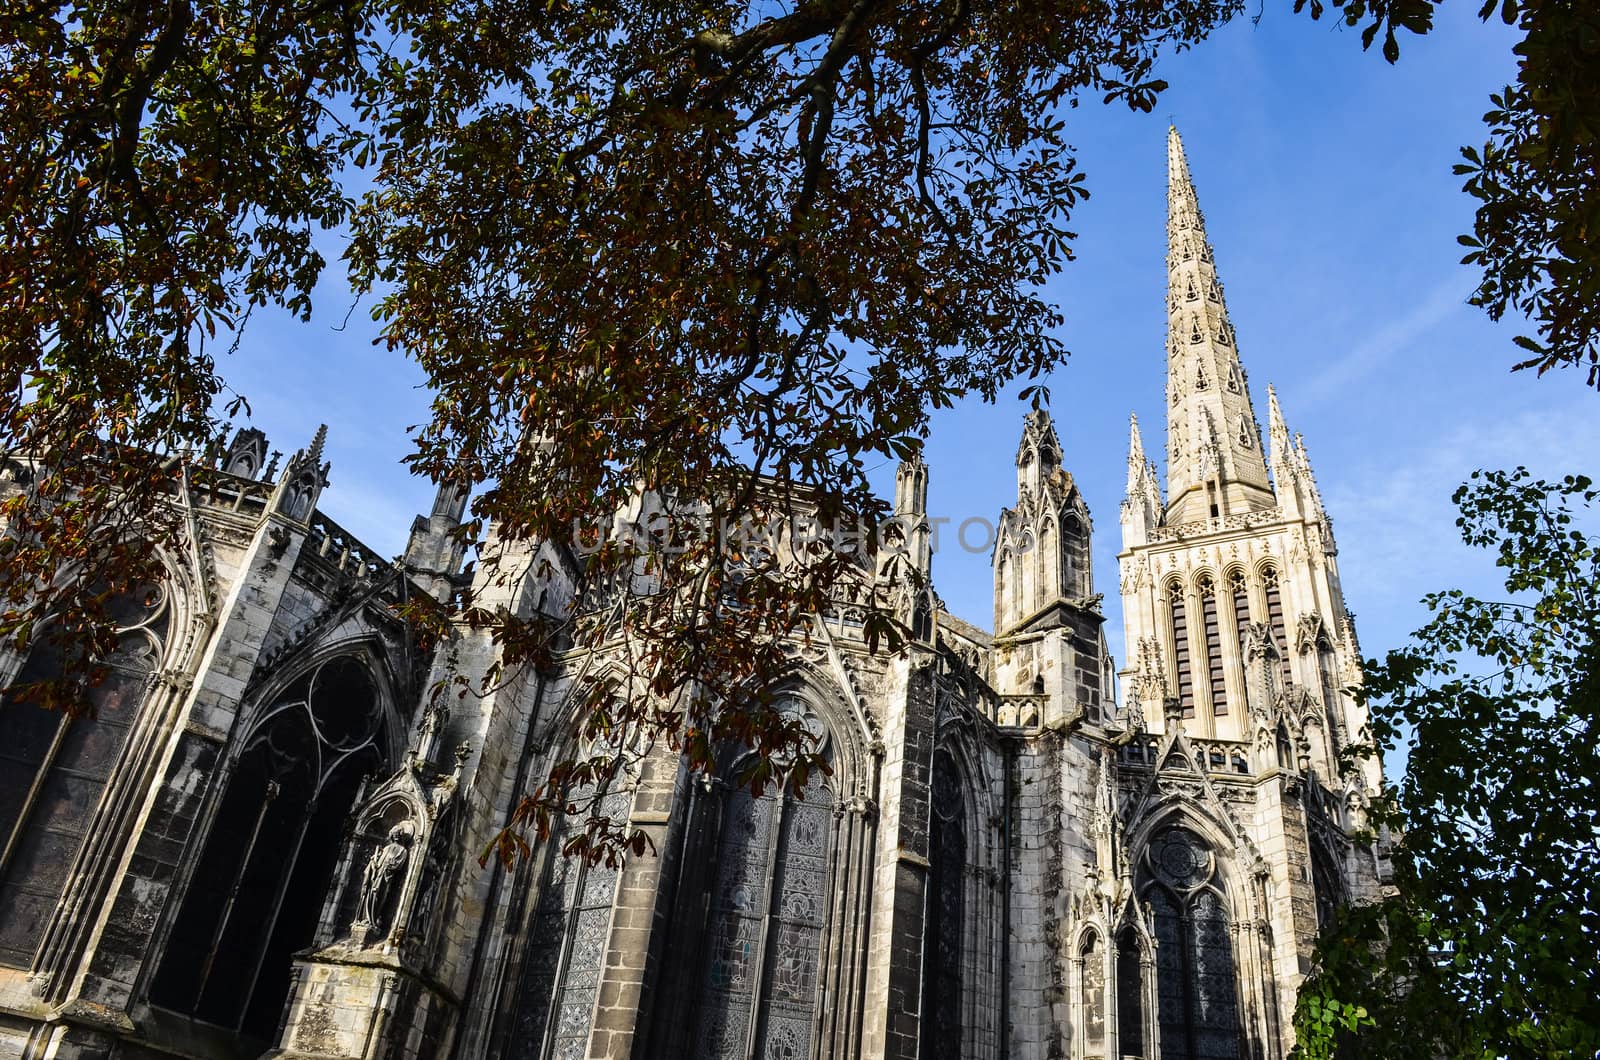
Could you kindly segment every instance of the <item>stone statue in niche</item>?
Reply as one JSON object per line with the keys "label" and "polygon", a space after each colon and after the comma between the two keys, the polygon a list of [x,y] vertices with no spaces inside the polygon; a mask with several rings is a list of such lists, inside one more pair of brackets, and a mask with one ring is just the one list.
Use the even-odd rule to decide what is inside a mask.
{"label": "stone statue in niche", "polygon": [[364,945],[367,939],[382,935],[389,919],[389,907],[409,861],[412,830],[409,823],[401,823],[391,828],[386,842],[373,850],[363,870],[356,917],[351,931],[359,945]]}

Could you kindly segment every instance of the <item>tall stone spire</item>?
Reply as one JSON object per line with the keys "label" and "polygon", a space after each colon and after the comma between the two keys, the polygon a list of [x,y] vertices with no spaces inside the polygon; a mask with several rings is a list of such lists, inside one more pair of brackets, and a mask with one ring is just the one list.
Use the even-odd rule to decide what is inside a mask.
{"label": "tall stone spire", "polygon": [[1175,127],[1169,129],[1168,251],[1168,496],[1167,523],[1179,524],[1274,507],[1275,500],[1269,481],[1257,423],[1206,233],[1180,137]]}

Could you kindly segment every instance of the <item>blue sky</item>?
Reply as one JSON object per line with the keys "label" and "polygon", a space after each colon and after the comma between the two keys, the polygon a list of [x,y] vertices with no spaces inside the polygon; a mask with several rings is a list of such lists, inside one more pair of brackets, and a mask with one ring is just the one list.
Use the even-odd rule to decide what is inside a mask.
{"label": "blue sky", "polygon": [[[1165,132],[1169,118],[1182,132],[1259,417],[1265,418],[1265,386],[1275,383],[1291,430],[1303,432],[1335,530],[1347,599],[1368,656],[1397,645],[1428,617],[1418,598],[1447,585],[1493,592],[1492,558],[1460,546],[1448,497],[1475,467],[1526,465],[1543,475],[1600,471],[1600,399],[1573,374],[1511,374],[1513,325],[1495,325],[1465,301],[1476,282],[1454,238],[1470,228],[1473,206],[1450,171],[1462,143],[1481,143],[1488,95],[1514,76],[1511,33],[1472,18],[1476,3],[1445,3],[1433,35],[1404,39],[1398,66],[1361,51],[1356,33],[1290,13],[1288,0],[1264,1],[1260,23],[1241,20],[1195,51],[1169,59],[1156,72],[1172,85],[1150,116],[1088,103],[1066,116],[1093,197],[1073,213],[1077,257],[1049,290],[1067,315],[1062,337],[1075,355],[1048,382],[1066,459],[1094,513],[1097,589],[1106,593],[1107,631],[1119,661],[1123,653],[1116,567],[1129,412],[1138,412],[1149,452],[1163,451]],[[364,305],[351,312],[335,265],[310,325],[260,315],[222,372],[252,403],[255,421],[286,454],[309,440],[318,423],[328,421],[332,487],[322,500],[326,512],[385,555],[400,551],[414,513],[428,509],[433,489],[397,464],[408,448],[406,428],[426,418],[428,401],[417,367],[369,344],[374,331]],[[970,516],[992,518],[1015,497],[1013,462],[1024,406],[1006,399],[994,407],[973,403],[936,416],[929,448],[931,509],[957,523]],[[993,620],[989,558],[946,546],[935,559],[935,582],[952,611],[987,628]],[[878,469],[883,491],[892,491],[893,468]]]}

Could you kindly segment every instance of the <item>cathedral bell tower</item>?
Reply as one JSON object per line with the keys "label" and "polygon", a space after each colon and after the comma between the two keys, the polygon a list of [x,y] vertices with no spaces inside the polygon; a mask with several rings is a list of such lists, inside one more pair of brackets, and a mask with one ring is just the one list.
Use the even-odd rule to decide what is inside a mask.
{"label": "cathedral bell tower", "polygon": [[1016,459],[1018,494],[1015,507],[1003,509],[997,524],[994,558],[995,602],[996,689],[1003,694],[1040,697],[1040,720],[1045,724],[1100,719],[1104,659],[1100,597],[1093,589],[1090,542],[1092,528],[1088,508],[1070,473],[1062,467],[1062,447],[1048,412],[1038,408],[1026,415]]}
{"label": "cathedral bell tower", "polygon": [[1167,724],[1163,701],[1172,698],[1188,735],[1243,741],[1286,741],[1286,768],[1305,767],[1331,779],[1337,775],[1337,752],[1366,726],[1365,712],[1345,690],[1358,679],[1358,648],[1340,588],[1336,547],[1303,441],[1288,432],[1276,392],[1269,388],[1269,447],[1266,452],[1181,139],[1173,128],[1168,139],[1167,488],[1163,497],[1154,462],[1147,458],[1136,420],[1132,425],[1126,498],[1121,511],[1124,550],[1120,557],[1128,653],[1123,685],[1153,731]]}
{"label": "cathedral bell tower", "polygon": [[[1168,136],[1166,495],[1133,421],[1119,561],[1127,659],[1120,673],[1128,757],[1152,773],[1141,804],[1130,812],[1130,832],[1150,831],[1156,853],[1141,855],[1154,880],[1171,871],[1162,845],[1180,833],[1192,850],[1210,850],[1240,880],[1251,879],[1253,918],[1271,929],[1235,945],[1240,999],[1259,990],[1259,1021],[1245,1031],[1265,1043],[1267,1056],[1283,1055],[1293,1043],[1290,1015],[1320,927],[1333,905],[1375,893],[1383,872],[1377,852],[1356,842],[1364,806],[1382,782],[1377,762],[1342,762],[1340,752],[1367,737],[1367,713],[1352,691],[1360,681],[1359,648],[1342,592],[1334,537],[1303,441],[1289,431],[1276,392],[1269,387],[1265,447],[1181,139],[1173,128]],[[1164,1042],[1196,1040],[1196,1028],[1162,1008],[1160,1035]],[[1182,823],[1166,833],[1138,822],[1153,806]],[[1157,901],[1156,934],[1178,938]],[[1190,841],[1212,825],[1220,829],[1209,841]]]}

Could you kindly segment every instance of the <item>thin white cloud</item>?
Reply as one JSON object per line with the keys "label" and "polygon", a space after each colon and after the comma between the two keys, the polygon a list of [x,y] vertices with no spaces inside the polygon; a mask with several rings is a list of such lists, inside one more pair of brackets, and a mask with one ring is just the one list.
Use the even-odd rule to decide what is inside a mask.
{"label": "thin white cloud", "polygon": [[1342,356],[1330,358],[1327,367],[1296,389],[1296,401],[1320,402],[1392,363],[1394,357],[1453,313],[1463,308],[1473,289],[1471,278],[1463,273],[1453,273],[1430,288],[1410,312],[1384,324]]}
{"label": "thin white cloud", "polygon": [[1460,540],[1451,495],[1477,469],[1525,467],[1548,480],[1572,473],[1596,473],[1600,442],[1600,418],[1594,415],[1595,397],[1579,391],[1576,401],[1556,402],[1491,421],[1463,424],[1440,433],[1432,444],[1409,452],[1392,452],[1325,487],[1325,498],[1341,548],[1340,566],[1351,607],[1359,612],[1364,651],[1374,655],[1396,645],[1428,619],[1419,599],[1426,593],[1454,587],[1487,594],[1499,589],[1499,573],[1489,552],[1467,548]]}

